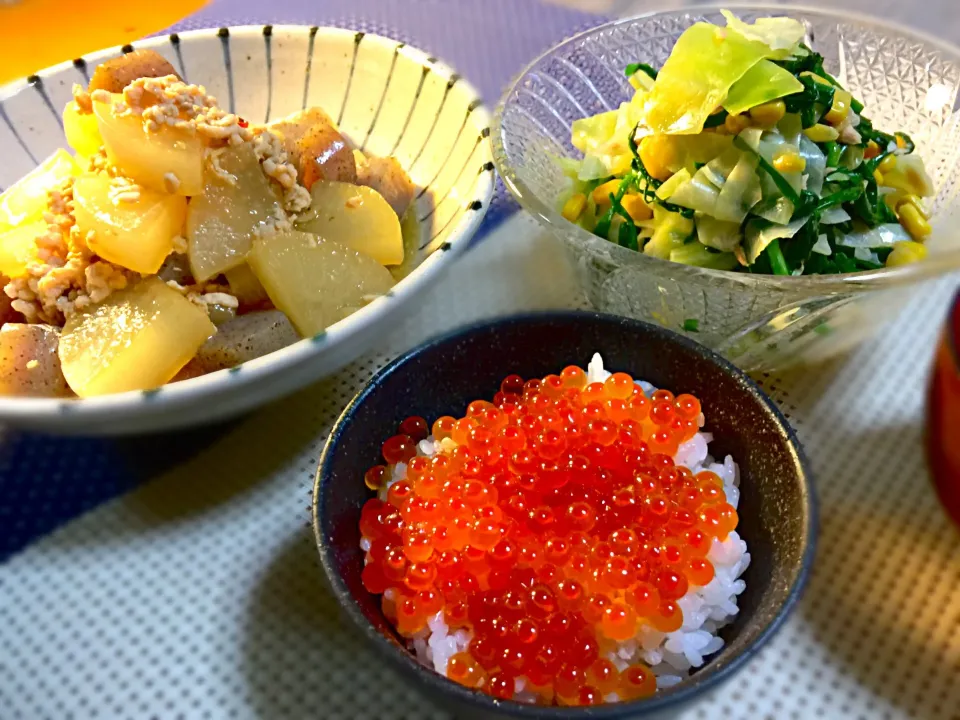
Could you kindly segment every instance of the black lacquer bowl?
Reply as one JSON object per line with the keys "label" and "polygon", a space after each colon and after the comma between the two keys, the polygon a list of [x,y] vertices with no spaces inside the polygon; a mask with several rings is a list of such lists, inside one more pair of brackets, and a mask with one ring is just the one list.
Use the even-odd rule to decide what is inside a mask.
{"label": "black lacquer bowl", "polygon": [[[550,312],[496,320],[461,330],[415,349],[384,368],[342,413],[323,452],[315,486],[314,525],[322,560],[334,593],[351,619],[396,669],[407,676],[435,701],[451,709],[457,717],[576,718],[651,718],[671,715],[739,670],[775,632],[796,604],[813,560],[817,512],[814,492],[798,440],[782,414],[745,374],[707,349],[672,332],[638,321],[587,312]],[[621,370],[677,393],[691,392],[701,399],[709,431],[715,435],[710,451],[717,458],[731,453],[742,471],[738,531],[747,542],[753,560],[743,577],[747,588],[739,598],[740,613],[732,624],[720,631],[726,646],[686,681],[642,701],[581,708],[541,707],[497,700],[455,684],[419,664],[381,612],[379,597],[369,594],[360,583],[363,562],[358,525],[362,505],[370,495],[362,480],[364,470],[380,461],[380,446],[404,418],[416,414],[432,420],[442,415],[461,416],[470,400],[491,398],[509,373],[538,378],[574,363],[584,367],[594,352],[601,352],[608,370]]]}

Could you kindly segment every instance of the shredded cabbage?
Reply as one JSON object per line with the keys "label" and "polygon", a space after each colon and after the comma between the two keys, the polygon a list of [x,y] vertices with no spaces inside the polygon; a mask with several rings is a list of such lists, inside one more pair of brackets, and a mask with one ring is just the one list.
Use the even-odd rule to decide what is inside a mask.
{"label": "shredded cabbage", "polygon": [[735,167],[741,156],[741,151],[731,147],[725,152],[707,163],[705,167],[707,171],[709,180],[716,186],[722,188],[731,173]]}
{"label": "shredded cabbage", "polygon": [[845,247],[856,248],[878,248],[891,247],[897,242],[913,240],[908,232],[898,223],[885,223],[876,227],[839,235],[835,243]]}
{"label": "shredded cabbage", "polygon": [[691,179],[692,175],[688,170],[684,168],[672,175],[669,179],[662,183],[656,191],[656,196],[661,200],[669,200],[679,187]]}
{"label": "shredded cabbage", "polygon": [[762,196],[761,191],[760,180],[757,174],[757,166],[758,162],[755,156],[747,153],[742,153],[740,158],[728,177],[726,182],[720,192],[713,214],[717,219],[726,221],[739,223],[743,221],[750,209],[760,201]]}
{"label": "shredded cabbage", "polygon": [[571,143],[584,154],[584,165],[581,169],[578,178],[583,181],[611,176],[619,176],[629,171],[633,157],[628,142],[629,132],[639,123],[642,112],[642,93],[637,93],[632,101],[622,103],[618,109],[574,121],[571,130]]}
{"label": "shredded cabbage", "polygon": [[803,226],[810,219],[805,217],[783,226],[779,225],[767,225],[763,220],[751,220],[747,225],[745,233],[745,250],[748,263],[753,264],[770,243],[777,239],[792,238]]}
{"label": "shredded cabbage", "polygon": [[728,113],[735,115],[767,102],[805,90],[804,86],[795,76],[785,69],[768,60],[764,59],[753,66],[731,87],[723,104]]}
{"label": "shredded cabbage", "polygon": [[751,148],[756,151],[759,151],[760,143],[763,134],[763,130],[759,128],[751,128],[753,127],[743,130],[738,137],[746,143]]}
{"label": "shredded cabbage", "polygon": [[719,270],[731,270],[737,266],[736,256],[730,252],[715,253],[710,251],[704,246],[698,243],[689,243],[672,250],[669,259],[674,262]]}
{"label": "shredded cabbage", "polygon": [[882,185],[899,189],[911,194],[915,194],[922,197],[929,197],[934,195],[935,191],[932,181],[926,171],[921,158],[917,154],[899,155],[896,159],[896,164],[892,170],[882,173]]}
{"label": "shredded cabbage", "polygon": [[555,156],[553,159],[561,169],[564,175],[572,179],[578,179],[578,175],[583,161],[572,158]]}
{"label": "shredded cabbage", "polygon": [[572,133],[571,142],[577,149],[586,154],[595,152],[609,141],[613,136],[617,123],[618,111],[609,111],[589,117],[575,120],[571,127]]}
{"label": "shredded cabbage", "polygon": [[720,194],[720,190],[710,182],[707,174],[702,167],[688,180],[675,189],[669,197],[669,201],[674,204],[710,215],[714,213],[716,204]]}
{"label": "shredded cabbage", "polygon": [[803,128],[800,115],[795,113],[787,113],[777,125],[777,130],[790,145],[799,146]]}
{"label": "shredded cabbage", "polygon": [[600,157],[592,155],[586,155],[580,165],[577,179],[583,182],[605,178],[610,175],[606,165]]}
{"label": "shredded cabbage", "polygon": [[811,249],[811,251],[825,256],[828,256],[832,255],[832,249],[829,242],[827,234],[820,234],[817,241]]}
{"label": "shredded cabbage", "polygon": [[687,29],[679,38],[658,76],[653,89],[647,96],[644,116],[645,124],[652,132],[667,134],[696,134],[701,132],[709,115],[724,102],[730,89],[751,67],[771,53],[770,48],[762,42],[748,39],[737,32],[701,22]]}
{"label": "shredded cabbage", "polygon": [[759,18],[752,24],[745,23],[727,10],[720,10],[727,23],[727,27],[739,33],[747,39],[763,43],[772,51],[778,51],[776,57],[780,58],[787,57],[795,52],[806,34],[804,25],[796,20],[784,17],[771,17]]}
{"label": "shredded cabbage", "polygon": [[638,70],[627,80],[633,88],[637,90],[648,91],[652,89],[655,81],[649,74],[643,70]]}
{"label": "shredded cabbage", "polygon": [[695,228],[693,219],[685,218],[678,213],[670,212],[655,206],[654,215],[656,226],[653,235],[644,247],[643,252],[648,255],[668,260],[672,251],[683,246]]}
{"label": "shredded cabbage", "polygon": [[820,218],[820,224],[823,225],[840,224],[851,220],[851,217],[842,207],[836,206],[829,208],[823,212]]}
{"label": "shredded cabbage", "polygon": [[768,201],[764,202],[764,208],[759,210],[756,206],[752,210],[753,214],[777,224],[784,225],[789,223],[795,210],[793,203],[788,199],[782,196],[777,198],[771,203]]}
{"label": "shredded cabbage", "polygon": [[805,189],[819,196],[822,192],[826,170],[826,157],[817,145],[802,134],[799,141],[799,152],[805,161],[804,174],[806,178]]}
{"label": "shredded cabbage", "polygon": [[702,213],[695,213],[695,223],[699,241],[704,245],[723,251],[733,251],[741,241],[742,237],[739,223],[723,221]]}
{"label": "shredded cabbage", "polygon": [[[800,154],[800,148],[788,142],[786,138],[777,132],[764,132],[760,141],[758,151],[771,165],[779,153],[791,153]],[[803,173],[799,171],[793,172],[781,172],[780,174],[798,195],[803,189]],[[765,197],[775,197],[781,194],[772,178],[767,174],[763,172],[763,188]]]}

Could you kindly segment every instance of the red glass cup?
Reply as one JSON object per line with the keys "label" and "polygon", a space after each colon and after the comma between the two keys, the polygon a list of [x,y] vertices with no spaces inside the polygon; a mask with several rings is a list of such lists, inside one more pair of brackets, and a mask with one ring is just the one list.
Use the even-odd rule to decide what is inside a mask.
{"label": "red glass cup", "polygon": [[941,500],[947,511],[956,523],[960,526],[960,293],[958,293],[949,312],[936,357],[929,389],[928,403],[927,452],[935,486]]}

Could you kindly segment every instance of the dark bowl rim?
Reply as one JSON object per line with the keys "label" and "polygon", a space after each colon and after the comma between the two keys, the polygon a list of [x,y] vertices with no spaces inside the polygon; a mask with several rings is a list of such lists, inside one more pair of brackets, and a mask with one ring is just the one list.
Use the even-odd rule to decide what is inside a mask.
{"label": "dark bowl rim", "polygon": [[[431,338],[399,356],[378,371],[344,409],[333,426],[320,456],[313,489],[312,523],[322,565],[337,601],[360,631],[387,656],[398,671],[418,677],[428,691],[439,693],[487,712],[504,712],[517,717],[528,717],[546,720],[578,720],[585,718],[616,720],[626,717],[640,717],[682,705],[722,684],[754,657],[779,629],[796,606],[809,580],[816,549],[819,520],[819,505],[808,461],[796,433],[781,411],[749,375],[712,350],[682,335],[650,323],[605,313],[579,310],[548,310],[514,314],[478,321]],[[378,391],[382,381],[422,353],[447,345],[465,336],[507,325],[521,325],[545,320],[567,320],[575,322],[616,322],[680,345],[705,357],[724,371],[744,382],[749,393],[771,413],[778,426],[784,430],[795,457],[796,478],[805,501],[806,523],[803,535],[804,549],[799,570],[781,607],[752,643],[701,682],[694,685],[682,684],[664,694],[658,694],[649,699],[587,707],[544,706],[497,700],[483,693],[465,688],[419,663],[413,655],[385,637],[364,615],[335,567],[332,547],[324,540],[321,525],[323,510],[321,488],[324,483],[329,457],[335,452],[346,423],[369,396]]]}

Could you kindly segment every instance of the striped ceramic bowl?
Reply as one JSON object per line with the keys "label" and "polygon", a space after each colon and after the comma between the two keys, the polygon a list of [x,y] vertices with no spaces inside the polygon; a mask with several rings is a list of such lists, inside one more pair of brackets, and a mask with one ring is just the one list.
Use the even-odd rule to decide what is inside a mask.
{"label": "striped ceramic bowl", "polygon": [[[445,64],[410,46],[383,37],[331,28],[296,26],[249,26],[194,31],[146,40],[135,47],[155,49],[169,59],[187,81],[203,85],[224,107],[253,122],[266,122],[309,106],[321,106],[337,120],[343,132],[365,152],[396,157],[421,189],[416,200],[420,234],[416,252],[404,264],[410,273],[388,294],[315,336],[241,366],[155,389],[80,400],[64,400],[0,397],[0,423],[33,429],[91,434],[151,431],[205,422],[233,415],[293,391],[336,370],[371,349],[394,321],[397,313],[415,295],[430,287],[474,235],[492,197],[495,179],[488,139],[490,118],[475,89]],[[85,84],[93,68],[104,60],[134,49],[129,44],[59,65],[7,87],[0,103],[0,186],[7,188],[64,143],[60,114],[75,82]]]}

